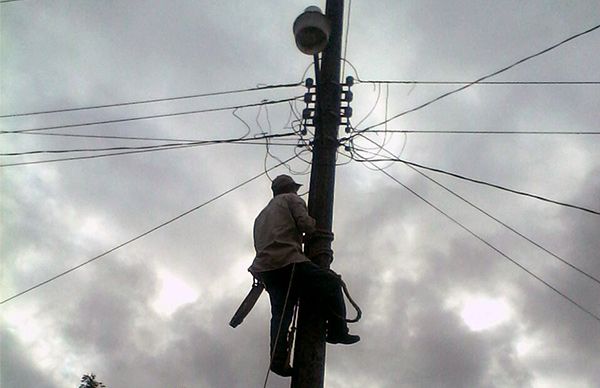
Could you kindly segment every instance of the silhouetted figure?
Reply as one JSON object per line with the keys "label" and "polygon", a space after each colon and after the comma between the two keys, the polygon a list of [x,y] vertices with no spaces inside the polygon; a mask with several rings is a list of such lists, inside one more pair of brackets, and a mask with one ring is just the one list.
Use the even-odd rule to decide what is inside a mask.
{"label": "silhouetted figure", "polygon": [[309,235],[315,231],[315,220],[309,216],[305,201],[296,193],[301,185],[287,175],[280,175],[273,180],[272,185],[273,198],[257,217],[254,224],[254,242],[256,256],[249,270],[255,277],[264,283],[271,302],[270,344],[272,361],[270,367],[272,371],[282,376],[292,376],[292,369],[287,358],[288,350],[287,335],[293,313],[293,308],[299,296],[309,303],[317,304],[327,322],[327,342],[337,344],[353,344],[360,340],[359,336],[349,334],[346,319],[346,310],[339,277],[333,271],[319,267],[307,258],[302,251],[303,234]]}

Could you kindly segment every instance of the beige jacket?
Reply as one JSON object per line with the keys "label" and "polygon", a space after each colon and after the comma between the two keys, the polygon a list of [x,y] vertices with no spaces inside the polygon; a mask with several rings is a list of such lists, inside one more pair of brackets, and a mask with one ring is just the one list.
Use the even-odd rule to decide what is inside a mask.
{"label": "beige jacket", "polygon": [[254,225],[254,243],[256,254],[254,261],[248,270],[255,275],[259,273],[284,267],[292,263],[302,262],[310,260],[302,252],[302,233],[311,234],[315,229],[315,220],[309,216],[306,204],[302,198],[294,193],[286,193],[275,196],[256,218]]}

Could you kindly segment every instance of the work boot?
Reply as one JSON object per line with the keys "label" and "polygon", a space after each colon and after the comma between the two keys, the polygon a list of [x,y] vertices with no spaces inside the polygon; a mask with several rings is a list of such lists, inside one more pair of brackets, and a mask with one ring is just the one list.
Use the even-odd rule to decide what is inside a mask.
{"label": "work boot", "polygon": [[285,363],[279,363],[273,362],[270,368],[271,371],[280,376],[285,377],[289,377],[293,375],[294,370],[289,364]]}
{"label": "work boot", "polygon": [[360,337],[357,335],[353,335],[348,333],[338,334],[337,334],[332,333],[327,336],[326,341],[331,344],[339,344],[350,345],[356,343],[360,341]]}

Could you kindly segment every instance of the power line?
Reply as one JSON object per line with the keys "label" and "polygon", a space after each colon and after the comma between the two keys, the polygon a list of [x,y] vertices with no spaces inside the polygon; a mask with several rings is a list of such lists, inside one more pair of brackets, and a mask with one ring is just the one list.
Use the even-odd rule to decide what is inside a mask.
{"label": "power line", "polygon": [[[555,258],[598,284],[600,284],[600,279],[597,278],[583,270],[577,267],[563,258],[544,247],[540,244],[531,239],[483,209],[436,180],[425,173],[410,165],[406,166],[430,181],[461,200],[477,210],[527,241]],[[384,147],[381,147],[383,151],[387,152],[388,154],[393,155],[393,153]],[[368,140],[375,144],[376,143],[368,138]]]}
{"label": "power line", "polygon": [[170,148],[185,145],[193,146],[198,145],[233,143],[239,142],[247,144],[252,144],[253,141],[269,139],[275,139],[290,136],[294,136],[295,132],[289,132],[287,133],[258,136],[251,138],[237,138],[229,139],[207,140],[186,141],[175,143],[169,143],[156,145],[142,146],[125,146],[98,148],[76,149],[46,150],[42,150],[7,153],[0,153],[0,157],[16,156],[20,156],[38,154],[54,154],[67,153],[90,152],[104,152],[113,151],[136,150],[146,150],[164,148]]}
{"label": "power line", "polygon": [[428,175],[414,167],[410,166],[406,166],[419,174],[443,189],[461,200],[501,225],[533,245],[560,261],[574,270],[585,276],[600,285],[600,279],[599,279],[574,265],[558,255],[549,250],[540,244],[531,239],[483,209],[434,179]]}
{"label": "power line", "polygon": [[14,135],[25,135],[48,136],[63,137],[84,138],[107,139],[125,140],[148,141],[158,141],[181,142],[193,142],[198,140],[196,139],[166,138],[148,137],[128,136],[106,135],[75,134],[65,133],[41,132],[21,132]]}
{"label": "power line", "polygon": [[373,163],[372,164],[374,167],[417,197],[436,210],[454,223],[502,256],[553,291],[566,300],[581,310],[589,315],[597,321],[600,322],[600,317],[589,310],[550,284],[515,260],[480,236],[435,205],[387,172]]}
{"label": "power line", "polygon": [[53,159],[42,160],[0,164],[0,168],[9,167],[29,165],[43,164],[50,163],[68,161],[83,160],[125,155],[159,151],[171,150],[185,148],[194,147],[196,146],[184,145],[176,147],[168,148],[162,148],[149,150],[129,151],[111,153],[98,155],[94,155],[73,157],[69,157]]}
{"label": "power line", "polygon": [[398,129],[390,129],[386,130],[369,130],[369,133],[388,133],[421,134],[449,134],[447,135],[462,134],[487,135],[511,135],[515,134],[522,135],[600,135],[600,131],[516,131],[506,130],[492,131],[486,130],[482,131],[470,130],[414,130],[410,129],[406,130]]}
{"label": "power line", "polygon": [[[255,180],[265,175],[264,171],[212,198],[180,214],[175,217],[156,226],[94,257],[78,265],[60,273],[50,278],[16,294],[0,302],[0,304],[3,304],[38,288],[66,275],[119,249],[152,233],[153,232],[166,226],[203,207],[221,198],[230,193]],[[295,155],[284,162],[276,165],[268,169],[268,172],[297,157]]]}
{"label": "power line", "polygon": [[[477,83],[477,85],[600,85],[600,81],[482,81]],[[358,79],[356,83],[381,84],[395,84],[418,85],[465,85],[472,84],[472,81],[436,81],[414,80],[364,80]]]}
{"label": "power line", "polygon": [[[588,212],[593,214],[600,215],[600,212],[591,209],[554,200],[537,195],[509,188],[477,179],[471,178],[458,174],[439,169],[426,166],[396,157],[392,157],[388,158],[354,159],[359,162],[400,162],[410,166],[412,166],[439,173],[452,176],[459,179],[466,180],[471,182],[488,186],[513,193],[530,197],[547,202],[580,210]],[[379,146],[377,143],[362,134],[358,135],[372,143]],[[386,150],[389,154],[393,155],[390,151]],[[382,146],[380,149],[385,150]]]}
{"label": "power line", "polygon": [[[82,138],[105,139],[123,140],[142,141],[156,141],[179,142],[196,142],[200,140],[196,139],[170,138],[149,137],[145,136],[130,136],[108,135],[79,134],[62,133],[46,132],[20,132],[13,135],[25,135],[48,136],[63,137]],[[297,134],[296,132],[293,133]]]}
{"label": "power line", "polygon": [[[45,164],[50,163],[68,161],[95,159],[106,157],[134,154],[158,151],[172,150],[184,148],[189,148],[199,146],[197,145],[189,145],[185,145],[167,148],[159,148],[146,150],[118,152],[98,155],[90,155],[86,156],[70,157],[51,159],[32,161],[10,163],[0,164],[0,168],[9,167],[29,165]],[[255,145],[264,146],[268,144],[265,142],[248,142],[244,143],[238,142],[230,142],[229,144],[234,144]],[[293,147],[298,147],[298,144],[286,143],[270,143],[269,145]]]}
{"label": "power line", "polygon": [[418,106],[397,114],[379,123],[367,127],[357,132],[357,133],[361,133],[382,125],[395,119],[426,107],[438,101],[468,88],[474,85],[504,72],[516,66],[552,50],[566,43],[579,37],[594,31],[600,28],[600,24],[569,37],[547,48],[519,60],[501,69],[479,78],[460,87],[441,95]]}
{"label": "power line", "polygon": [[[172,150],[186,148],[197,147],[205,144],[186,144],[167,148],[163,148],[140,150],[126,151],[110,153],[98,155],[93,155],[61,158],[31,161],[0,164],[0,168],[9,167],[29,165],[33,165],[50,163],[68,161],[84,160],[126,155],[160,151]],[[267,143],[261,142],[248,143],[250,142],[243,143],[237,142],[229,142],[225,144],[252,144],[264,146]],[[297,144],[275,144],[271,143],[270,145],[275,145],[280,146],[280,145],[297,147]]]}
{"label": "power line", "polygon": [[0,134],[11,134],[41,131],[88,126],[136,121],[141,120],[179,116],[186,115],[204,113],[230,110],[277,104],[292,101],[300,97],[293,97],[291,98],[276,100],[268,100],[257,103],[226,107],[205,109],[163,114],[151,115],[117,119],[98,121],[70,124],[35,128],[20,130],[4,131],[0,131]]}
{"label": "power line", "polygon": [[225,91],[202,93],[179,96],[158,98],[132,101],[108,104],[103,104],[80,107],[63,108],[59,109],[39,111],[7,114],[0,115],[0,118],[19,117],[45,114],[71,112],[95,109],[106,108],[129,106],[143,104],[189,99],[224,95],[248,92],[282,88],[296,87],[303,84],[299,82],[297,83],[275,84],[271,85],[259,86],[253,88],[237,89]]}
{"label": "power line", "polygon": [[[78,138],[101,139],[130,140],[157,141],[182,142],[192,142],[199,141],[195,139],[167,138],[161,137],[135,136],[100,135],[94,135],[74,133],[40,132],[19,132],[12,135],[26,135],[45,136],[68,137]],[[234,110],[232,114],[246,126],[249,126],[246,122],[236,115]],[[290,112],[295,114],[291,108]]]}
{"label": "power line", "polygon": [[498,189],[520,195],[529,197],[550,203],[580,210],[591,213],[596,215],[600,215],[600,212],[595,210],[580,206],[562,202],[526,192],[513,189],[493,183],[468,177],[455,173],[439,169],[426,166],[399,158],[378,158],[374,159],[355,159],[360,162],[400,162],[412,166],[431,171],[451,176],[460,179],[479,184],[492,187]]}

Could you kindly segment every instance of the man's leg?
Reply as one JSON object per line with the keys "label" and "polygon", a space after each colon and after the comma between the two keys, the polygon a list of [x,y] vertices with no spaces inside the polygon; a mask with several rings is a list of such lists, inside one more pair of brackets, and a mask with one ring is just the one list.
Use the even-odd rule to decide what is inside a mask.
{"label": "man's leg", "polygon": [[357,336],[348,334],[348,329],[346,321],[346,308],[340,281],[339,276],[332,271],[323,269],[311,262],[296,263],[296,275],[301,294],[313,303],[316,303],[327,320],[328,342],[348,344],[358,342],[360,338]]}
{"label": "man's leg", "polygon": [[270,341],[270,354],[272,358],[271,369],[275,372],[281,375],[289,375],[291,371],[287,362],[288,347],[287,338],[288,331],[293,314],[293,310],[297,297],[293,289],[291,289],[288,297],[288,290],[290,286],[290,277],[292,273],[292,267],[291,265],[281,269],[265,272],[261,274],[262,280],[269,295],[271,304]]}

